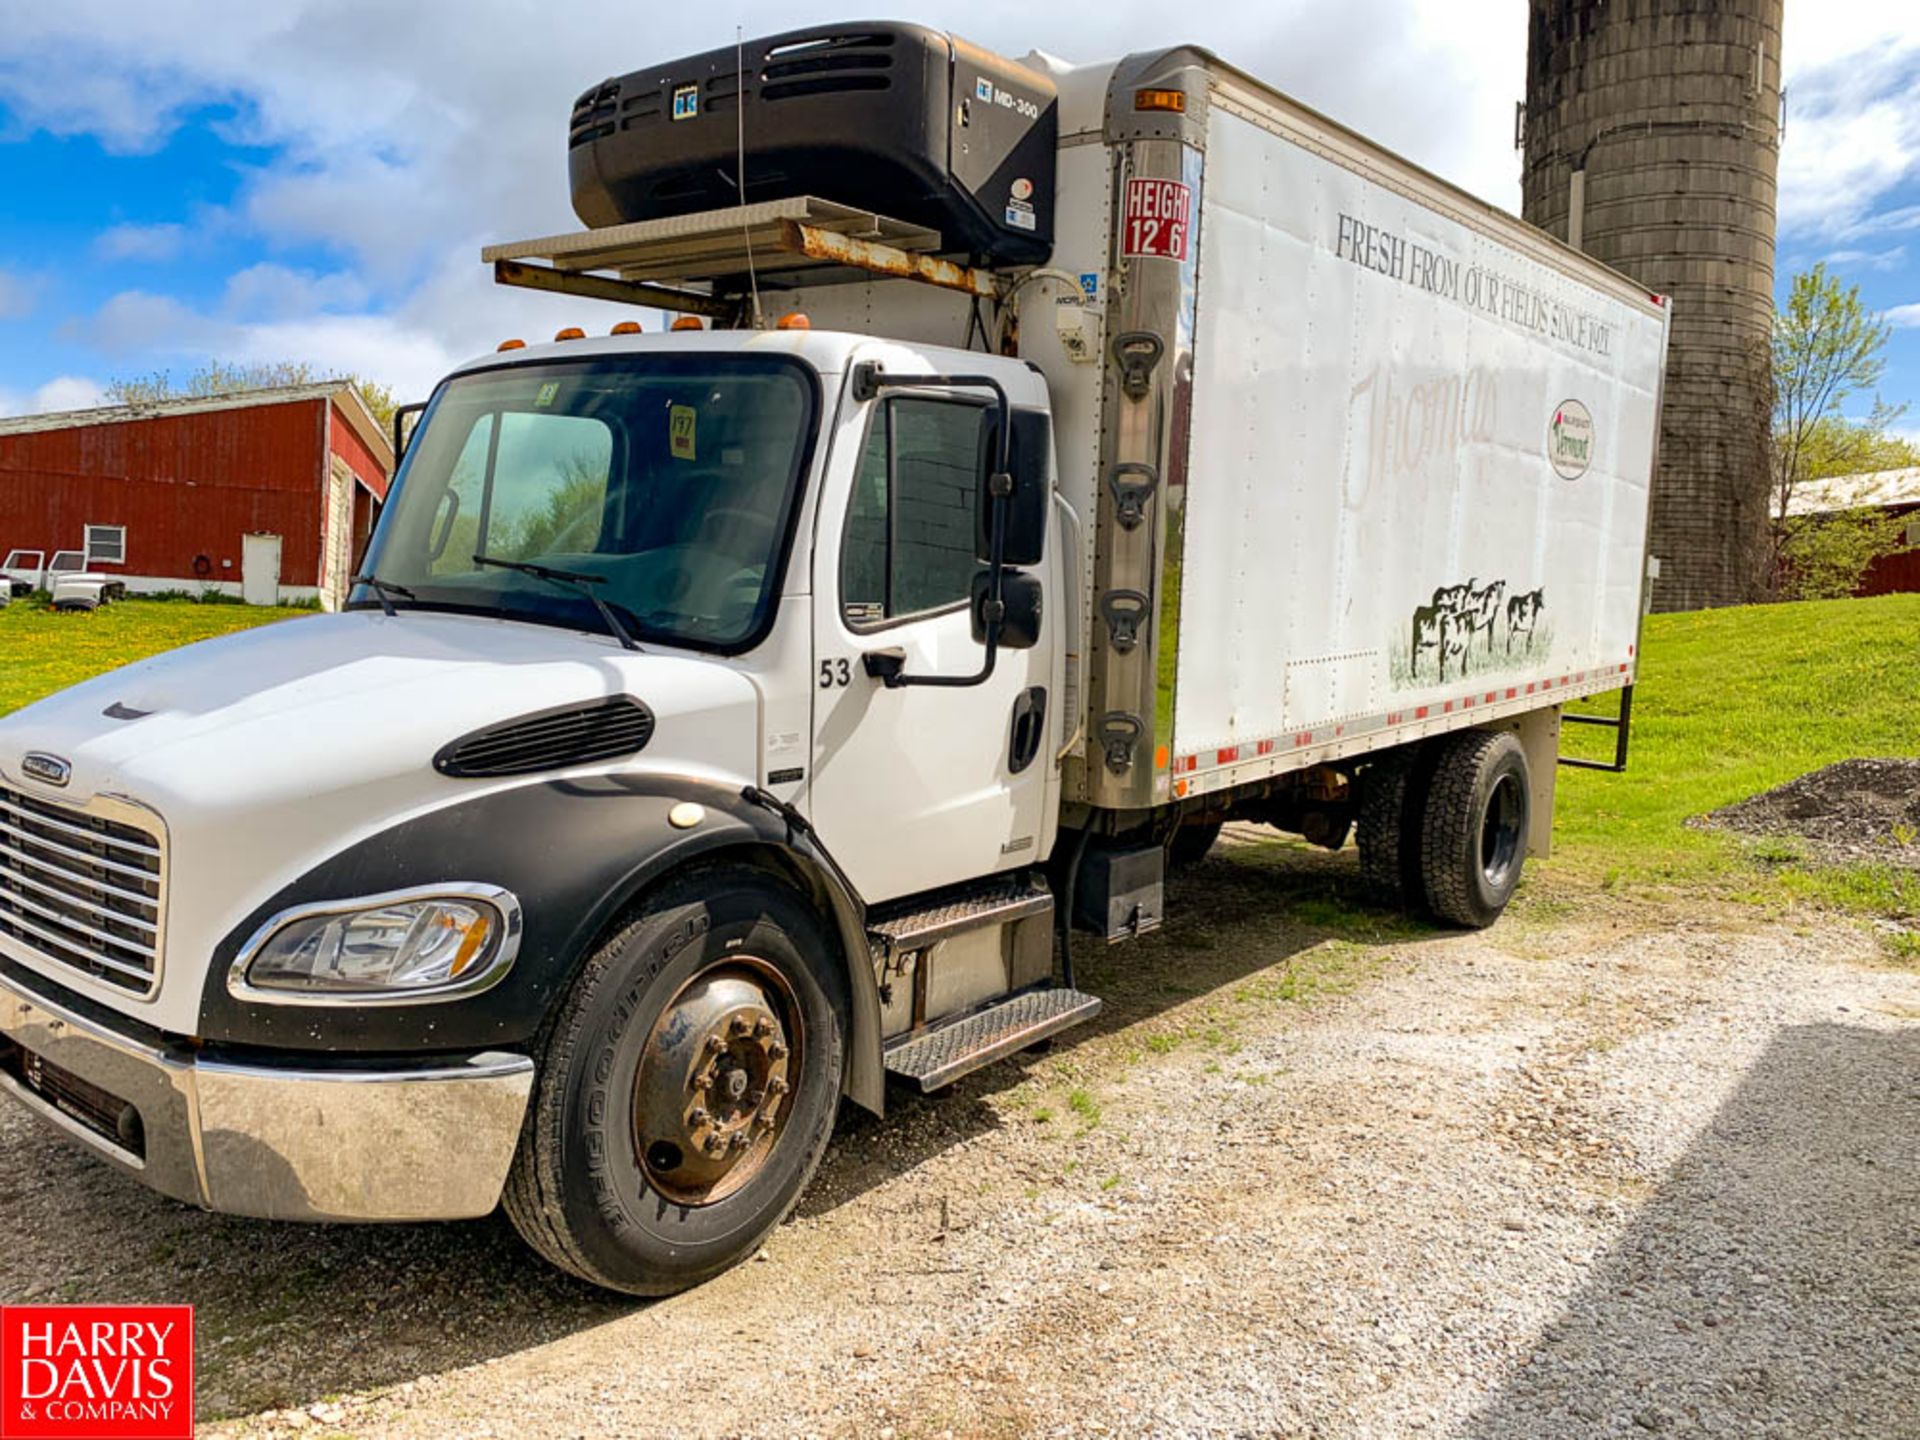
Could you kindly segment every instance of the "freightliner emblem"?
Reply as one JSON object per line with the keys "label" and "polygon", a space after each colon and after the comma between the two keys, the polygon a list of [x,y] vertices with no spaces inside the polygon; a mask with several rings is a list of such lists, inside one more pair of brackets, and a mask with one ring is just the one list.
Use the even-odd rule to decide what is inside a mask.
{"label": "freightliner emblem", "polygon": [[69,782],[71,770],[69,762],[60,757],[42,752],[29,752],[22,758],[21,767],[25,775],[48,785],[65,786]]}

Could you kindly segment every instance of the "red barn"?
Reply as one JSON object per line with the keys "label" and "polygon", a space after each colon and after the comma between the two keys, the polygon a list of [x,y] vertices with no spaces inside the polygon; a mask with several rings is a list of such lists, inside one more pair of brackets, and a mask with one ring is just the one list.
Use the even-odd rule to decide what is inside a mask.
{"label": "red barn", "polygon": [[392,443],[351,384],[341,381],[0,420],[0,550],[83,551],[86,568],[124,581],[130,591],[218,589],[252,598],[318,599],[329,608],[337,607],[387,489],[393,466]]}
{"label": "red barn", "polygon": [[1868,511],[1904,522],[1895,550],[1874,558],[1854,593],[1859,596],[1920,592],[1920,467],[1849,475],[1802,483],[1793,490],[1788,513],[1795,517],[1824,515],[1850,511]]}

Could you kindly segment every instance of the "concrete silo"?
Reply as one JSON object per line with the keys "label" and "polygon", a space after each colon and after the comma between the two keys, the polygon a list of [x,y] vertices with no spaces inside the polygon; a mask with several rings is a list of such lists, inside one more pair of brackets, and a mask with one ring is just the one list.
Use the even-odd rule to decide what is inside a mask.
{"label": "concrete silo", "polygon": [[1690,609],[1751,599],[1763,579],[1771,388],[1768,346],[1772,313],[1780,107],[1782,0],[1530,0],[1527,96],[1523,117],[1524,217],[1673,300],[1673,324],[1650,546],[1662,569],[1652,591],[1658,609]]}

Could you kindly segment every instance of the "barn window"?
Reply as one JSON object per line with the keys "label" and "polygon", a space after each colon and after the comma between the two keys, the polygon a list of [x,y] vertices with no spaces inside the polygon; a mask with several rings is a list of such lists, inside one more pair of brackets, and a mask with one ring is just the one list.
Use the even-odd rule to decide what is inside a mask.
{"label": "barn window", "polygon": [[97,525],[88,524],[85,528],[85,564],[90,567],[97,564],[121,565],[125,563],[125,544],[126,530],[125,526]]}

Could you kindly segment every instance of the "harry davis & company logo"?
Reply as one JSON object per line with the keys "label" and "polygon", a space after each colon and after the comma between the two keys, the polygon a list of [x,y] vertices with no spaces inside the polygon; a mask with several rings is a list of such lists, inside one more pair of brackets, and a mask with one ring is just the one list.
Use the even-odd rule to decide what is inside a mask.
{"label": "harry davis & company logo", "polygon": [[194,1425],[193,1308],[185,1305],[51,1305],[47,1306],[0,1306],[0,1440],[192,1440]]}
{"label": "harry davis & company logo", "polygon": [[1594,426],[1590,411],[1582,402],[1571,398],[1561,402],[1556,408],[1548,428],[1548,457],[1555,472],[1563,479],[1574,480],[1586,473],[1592,461]]}

